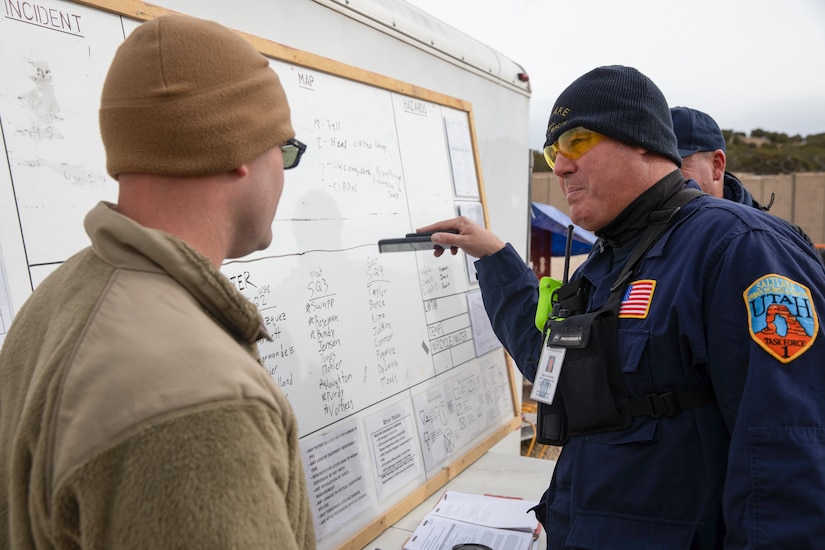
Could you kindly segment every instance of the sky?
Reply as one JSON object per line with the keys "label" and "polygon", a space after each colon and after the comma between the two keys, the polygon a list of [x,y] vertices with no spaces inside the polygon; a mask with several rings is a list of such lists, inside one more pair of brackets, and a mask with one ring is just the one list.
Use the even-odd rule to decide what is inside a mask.
{"label": "sky", "polygon": [[529,143],[532,149],[542,148],[547,120],[556,98],[572,81],[597,66],[616,64],[633,66],[652,79],[660,87],[671,106],[689,106],[709,113],[722,128],[749,134],[753,129],[803,136],[825,133],[825,2],[818,0],[605,0],[407,0],[411,4],[494,49],[523,67],[530,77],[531,89]]}

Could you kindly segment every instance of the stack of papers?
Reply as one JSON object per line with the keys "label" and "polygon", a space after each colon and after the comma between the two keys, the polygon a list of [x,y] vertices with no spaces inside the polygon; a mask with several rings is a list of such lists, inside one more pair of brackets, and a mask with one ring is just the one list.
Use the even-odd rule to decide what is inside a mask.
{"label": "stack of papers", "polygon": [[413,534],[403,546],[403,550],[441,550],[462,543],[473,543],[486,545],[493,550],[530,550],[538,535],[540,526],[533,513],[528,510],[538,503],[520,499],[446,491],[432,511],[425,516]]}

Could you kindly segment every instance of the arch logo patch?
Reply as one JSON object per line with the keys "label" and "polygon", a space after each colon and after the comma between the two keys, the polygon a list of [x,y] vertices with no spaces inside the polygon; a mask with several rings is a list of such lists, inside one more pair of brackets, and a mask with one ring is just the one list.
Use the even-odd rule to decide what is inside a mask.
{"label": "arch logo patch", "polygon": [[742,293],[748,309],[749,328],[752,338],[768,353],[783,363],[790,363],[812,346],[819,329],[818,318],[809,288],[788,278],[773,273],[757,279]]}

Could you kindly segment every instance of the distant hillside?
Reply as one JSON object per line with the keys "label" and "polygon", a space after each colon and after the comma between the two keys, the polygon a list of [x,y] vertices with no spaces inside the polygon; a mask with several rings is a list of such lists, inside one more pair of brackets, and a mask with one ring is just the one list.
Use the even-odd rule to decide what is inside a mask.
{"label": "distant hillside", "polygon": [[[795,172],[825,172],[825,132],[804,137],[797,135],[793,136],[756,129],[751,132],[749,136],[744,133],[731,130],[723,130],[727,145],[727,170],[734,173],[749,173],[761,175],[788,174]],[[533,172],[548,172],[549,168],[544,160],[542,152],[533,150]]]}
{"label": "distant hillside", "polygon": [[810,135],[804,138],[798,135],[789,137],[788,134],[768,132],[758,129],[752,131],[750,136],[730,130],[723,130],[727,145],[727,169],[732,172],[744,172],[762,175],[781,174],[789,174],[795,172],[816,172],[825,171],[825,133]]}

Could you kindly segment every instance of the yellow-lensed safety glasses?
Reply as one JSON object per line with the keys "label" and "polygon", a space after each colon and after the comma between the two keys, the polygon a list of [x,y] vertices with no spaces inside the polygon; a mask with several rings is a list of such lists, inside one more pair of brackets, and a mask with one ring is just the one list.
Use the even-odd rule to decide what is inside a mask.
{"label": "yellow-lensed safety glasses", "polygon": [[554,143],[544,148],[544,156],[547,163],[552,170],[558,154],[575,161],[596,145],[607,137],[604,135],[581,127],[577,127],[566,131],[560,135],[558,140]]}

